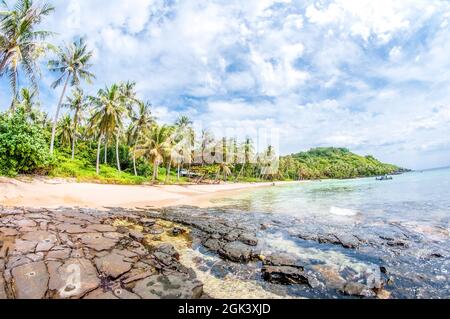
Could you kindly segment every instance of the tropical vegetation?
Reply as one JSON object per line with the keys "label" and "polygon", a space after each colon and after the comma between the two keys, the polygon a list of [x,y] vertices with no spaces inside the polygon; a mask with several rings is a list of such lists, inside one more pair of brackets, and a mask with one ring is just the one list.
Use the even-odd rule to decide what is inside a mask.
{"label": "tropical vegetation", "polygon": [[[193,182],[291,180],[333,178],[348,178],[389,174],[400,170],[395,166],[381,163],[371,156],[364,157],[356,155],[345,149],[321,148],[302,153],[281,157],[277,169],[269,166],[276,152],[272,146],[256,153],[254,142],[248,137],[239,142],[236,138],[216,137],[207,130],[195,132],[192,119],[182,115],[172,124],[159,124],[153,115],[151,102],[138,98],[135,81],[126,81],[106,86],[93,94],[87,89],[96,77],[91,71],[93,51],[89,49],[85,39],[81,38],[68,45],[59,46],[48,43],[53,33],[38,29],[41,22],[55,10],[51,5],[31,0],[18,0],[13,8],[4,3],[0,13],[0,81],[8,81],[12,93],[11,104],[6,106],[7,111],[0,113],[0,174],[13,176],[19,174],[40,174],[106,183],[139,184],[147,182],[183,183]],[[44,112],[39,101],[39,65],[47,61],[49,70],[56,75],[51,88],[61,88],[54,114]],[[18,82],[19,77],[29,80]],[[28,86],[18,87],[25,82]]]}

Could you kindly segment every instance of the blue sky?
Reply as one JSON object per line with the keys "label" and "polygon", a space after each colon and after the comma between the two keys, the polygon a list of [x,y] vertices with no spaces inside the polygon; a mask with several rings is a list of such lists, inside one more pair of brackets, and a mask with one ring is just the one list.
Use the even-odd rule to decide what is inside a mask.
{"label": "blue sky", "polygon": [[[271,0],[213,0],[209,1],[191,0],[52,0],[57,12],[42,26],[60,33],[51,40],[57,44],[84,35],[95,54],[93,70],[97,76],[95,83],[85,89],[93,94],[102,86],[121,80],[137,80],[140,97],[152,102],[155,113],[161,121],[172,122],[181,114],[187,114],[208,127],[228,127],[249,128],[272,127],[280,130],[280,152],[286,154],[318,146],[343,146],[361,154],[372,154],[386,161],[412,168],[426,168],[450,165],[450,2],[438,0],[345,0],[323,1]],[[50,112],[54,110],[60,90],[48,89],[55,76],[46,72],[43,60],[41,87],[42,106]],[[6,78],[0,80],[0,108],[5,109],[10,101]]]}

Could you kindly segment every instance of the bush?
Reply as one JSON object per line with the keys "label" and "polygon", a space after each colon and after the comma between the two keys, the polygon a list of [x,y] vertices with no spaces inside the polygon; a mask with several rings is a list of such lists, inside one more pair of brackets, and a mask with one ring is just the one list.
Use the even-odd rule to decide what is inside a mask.
{"label": "bush", "polygon": [[25,115],[22,111],[18,111],[13,115],[6,113],[0,113],[0,175],[14,176],[20,173],[33,173],[39,171],[46,170],[49,166],[51,162],[51,157],[49,153],[49,148],[43,130],[35,124],[28,122]]}

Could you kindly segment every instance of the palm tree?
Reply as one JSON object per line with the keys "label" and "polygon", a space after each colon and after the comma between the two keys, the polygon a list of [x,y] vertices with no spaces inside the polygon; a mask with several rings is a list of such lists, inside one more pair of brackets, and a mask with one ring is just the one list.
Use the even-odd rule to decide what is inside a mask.
{"label": "palm tree", "polygon": [[133,163],[134,174],[137,176],[136,161],[136,146],[139,142],[139,140],[144,133],[149,131],[154,124],[155,124],[155,120],[151,113],[151,105],[149,102],[145,103],[141,101],[137,101],[137,107],[138,105],[137,113],[132,112],[131,116],[131,122],[128,133],[129,140],[129,144],[132,145]]}
{"label": "palm tree", "polygon": [[179,117],[175,124],[177,132],[177,135],[181,137],[185,142],[183,143],[185,147],[185,152],[184,157],[187,161],[189,165],[189,172],[191,169],[193,155],[193,151],[195,138],[195,133],[192,127],[193,122],[191,121],[189,117],[183,115]]}
{"label": "palm tree", "polygon": [[245,140],[243,147],[244,155],[244,163],[242,164],[240,172],[239,171],[238,177],[242,176],[242,174],[243,174],[247,164],[250,164],[251,158],[253,156],[254,152],[253,141],[252,142],[251,138],[247,137]]}
{"label": "palm tree", "polygon": [[5,1],[1,1],[6,10],[0,13],[0,77],[6,74],[9,80],[13,95],[13,100],[11,106],[12,111],[15,111],[19,73],[19,69],[21,66],[34,88],[37,88],[37,75],[39,68],[36,62],[41,55],[52,46],[44,42],[52,33],[47,31],[39,30],[35,30],[36,26],[40,24],[44,18],[54,11],[54,7],[45,3],[35,5],[32,0],[18,0],[14,8],[10,9]]}
{"label": "palm tree", "polygon": [[72,119],[70,115],[66,113],[66,115],[62,117],[60,121],[58,123],[57,132],[58,137],[59,135],[60,141],[62,146],[71,145],[72,141]]}
{"label": "palm tree", "polygon": [[53,126],[51,139],[50,152],[53,153],[54,145],[55,132],[60,110],[69,82],[71,86],[78,86],[83,79],[90,84],[95,77],[95,76],[87,70],[92,66],[89,62],[91,60],[93,53],[92,51],[88,51],[87,46],[82,38],[70,45],[63,48],[58,48],[58,59],[49,61],[49,69],[60,74],[59,78],[52,84],[53,89],[59,86],[64,82],[62,93],[57,107]]}
{"label": "palm tree", "polygon": [[[90,122],[91,127],[96,127],[99,141],[100,144],[103,137],[106,139],[105,149],[105,155],[106,153],[106,148],[108,137],[113,135],[116,136],[116,146],[119,137],[118,134],[123,127],[123,115],[126,110],[123,101],[123,97],[121,94],[119,86],[114,84],[109,88],[99,90],[97,97],[91,97],[92,104],[95,106]],[[97,159],[97,175],[99,172],[99,152],[98,150]],[[120,171],[120,164],[118,160],[118,167]],[[118,159],[119,154],[116,154]],[[118,151],[116,147],[116,152]]]}
{"label": "palm tree", "polygon": [[22,88],[20,91],[19,99],[16,101],[17,105],[23,109],[27,114],[31,114],[33,111],[36,104],[35,99],[37,95],[37,91],[33,89],[33,91],[28,88]]}
{"label": "palm tree", "polygon": [[82,116],[82,112],[88,107],[88,103],[87,98],[84,94],[82,89],[76,88],[73,92],[71,97],[67,97],[67,103],[62,106],[69,108],[74,112],[73,119],[72,145],[72,160],[74,159],[75,153],[75,149],[77,137],[77,131],[80,120]]}
{"label": "palm tree", "polygon": [[151,129],[148,134],[145,135],[146,140],[145,140],[144,144],[138,146],[137,151],[137,155],[146,157],[153,165],[153,174],[152,181],[155,182],[158,177],[158,172],[160,164],[163,162],[165,156],[170,152],[171,144],[170,139],[172,132],[172,128],[166,125],[162,126],[154,125]]}

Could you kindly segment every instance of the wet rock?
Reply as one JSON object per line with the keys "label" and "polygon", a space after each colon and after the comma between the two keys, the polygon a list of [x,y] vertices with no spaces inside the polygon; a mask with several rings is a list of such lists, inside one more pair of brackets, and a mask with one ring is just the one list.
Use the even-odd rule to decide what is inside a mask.
{"label": "wet rock", "polygon": [[302,268],[287,266],[264,266],[262,269],[262,275],[263,279],[267,281],[272,283],[285,285],[300,284],[309,284],[309,280],[307,275]]}
{"label": "wet rock", "polygon": [[157,245],[155,249],[156,252],[159,252],[170,256],[178,260],[180,256],[179,257],[179,253],[175,250],[174,246],[169,243],[162,243],[164,244]]}
{"label": "wet rock", "polygon": [[80,259],[68,259],[63,264],[56,262],[49,262],[49,272],[50,274],[49,289],[53,291],[56,298],[79,298],[83,296],[87,293],[96,289],[100,284],[97,271],[91,261],[82,258]]}
{"label": "wet rock", "polygon": [[185,233],[185,230],[177,227],[174,227],[171,232],[172,236],[176,236],[175,237]]}
{"label": "wet rock", "polygon": [[367,286],[360,283],[351,282],[346,284],[342,290],[343,293],[350,296],[365,297],[375,297],[376,295],[374,291],[367,287]]}
{"label": "wet rock", "polygon": [[131,270],[132,266],[132,263],[128,262],[124,256],[115,253],[111,253],[103,257],[95,259],[95,263],[99,272],[106,275],[111,278],[115,279],[127,272]]}
{"label": "wet rock", "polygon": [[156,226],[151,227],[148,231],[149,234],[154,235],[160,235],[164,233],[165,232],[164,228],[158,225],[154,225]]}
{"label": "wet rock", "polygon": [[47,290],[47,286],[49,279],[49,275],[47,272],[47,268],[44,262],[37,262],[17,267],[12,270],[12,275],[14,279],[14,290],[16,294],[16,298],[21,299],[40,299],[44,298]]}
{"label": "wet rock", "polygon": [[156,224],[156,220],[147,218],[142,218],[141,220],[140,218],[140,223],[145,227],[151,227],[155,225]]}
{"label": "wet rock", "polygon": [[153,275],[136,283],[133,292],[145,299],[197,299],[201,297],[203,292],[203,284],[197,280],[192,280],[184,275],[172,274],[170,275]]}
{"label": "wet rock", "polygon": [[234,242],[227,243],[219,250],[219,254],[223,257],[232,261],[237,262],[246,262],[250,261],[253,257],[253,251],[251,247],[243,243],[238,241],[234,241]]}
{"label": "wet rock", "polygon": [[258,240],[254,234],[247,233],[243,233],[239,235],[239,241],[240,241],[248,245],[253,246],[257,246],[258,244]]}
{"label": "wet rock", "polygon": [[273,254],[263,258],[263,263],[264,265],[275,266],[288,266],[302,269],[303,271],[303,265],[301,265],[300,261],[287,254]]}
{"label": "wet rock", "polygon": [[217,239],[211,239],[211,238],[207,240],[203,243],[203,246],[207,248],[212,251],[216,252],[220,250],[221,246],[221,242]]}

